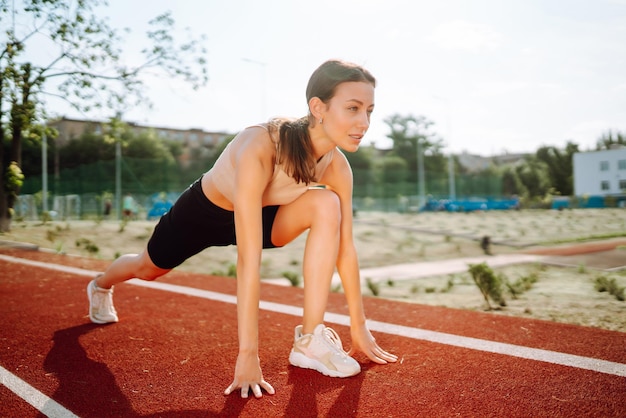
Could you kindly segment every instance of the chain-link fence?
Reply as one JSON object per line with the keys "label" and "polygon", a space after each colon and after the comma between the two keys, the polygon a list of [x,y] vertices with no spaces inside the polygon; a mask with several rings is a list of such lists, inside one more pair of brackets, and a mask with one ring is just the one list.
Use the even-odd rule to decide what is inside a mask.
{"label": "chain-link fence", "polygon": [[[52,214],[61,218],[116,217],[123,203],[115,201],[116,170],[114,161],[100,161],[96,163],[62,170],[56,175],[49,175],[48,186],[48,207]],[[124,159],[122,164],[121,191],[122,196],[131,195],[136,205],[135,218],[145,218],[155,214],[155,208],[173,203],[181,192],[208,168],[192,169],[182,169],[174,163],[169,164],[149,159]],[[426,172],[422,191],[415,181],[398,181],[382,183],[371,171],[354,170],[354,204],[356,210],[371,211],[416,211],[427,200],[450,199],[450,184],[448,174]],[[457,199],[478,198],[502,198],[502,181],[498,176],[470,175],[459,175],[454,178],[454,194]],[[41,177],[27,175],[23,186],[16,215],[27,218],[37,217],[42,211],[41,192],[43,187]]]}

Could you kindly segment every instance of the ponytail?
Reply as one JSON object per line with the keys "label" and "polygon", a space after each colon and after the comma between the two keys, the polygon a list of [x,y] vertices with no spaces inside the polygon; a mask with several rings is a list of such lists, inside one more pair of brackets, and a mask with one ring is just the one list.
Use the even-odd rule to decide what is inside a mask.
{"label": "ponytail", "polygon": [[315,180],[315,168],[316,164],[310,136],[308,131],[309,121],[307,116],[299,119],[293,120],[274,121],[274,123],[279,122],[279,136],[276,159],[277,164],[282,165],[284,171],[298,183],[304,183],[308,185]]}

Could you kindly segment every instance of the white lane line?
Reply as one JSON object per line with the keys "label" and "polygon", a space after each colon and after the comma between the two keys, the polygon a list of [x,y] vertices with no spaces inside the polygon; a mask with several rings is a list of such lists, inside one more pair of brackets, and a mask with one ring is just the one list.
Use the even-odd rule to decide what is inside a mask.
{"label": "white lane line", "polygon": [[0,367],[0,383],[17,395],[47,417],[66,418],[77,418],[79,417],[58,403],[16,376],[1,366]]}
{"label": "white lane line", "polygon": [[[370,330],[379,332],[458,347],[538,361],[567,366],[614,375],[626,377],[626,364],[547,350],[485,340],[410,327],[372,320],[366,320]],[[139,286],[228,303],[236,304],[236,296],[160,282],[149,282],[131,278],[127,283]],[[296,316],[303,316],[302,308],[289,305],[270,302],[260,301],[260,309]],[[327,312],[324,317],[327,322],[346,326],[350,325],[349,316]]]}
{"label": "white lane line", "polygon": [[26,259],[0,254],[0,260],[32,266],[37,267],[58,271],[79,275],[86,276],[94,276],[100,272],[77,268],[49,263]]}
{"label": "white lane line", "polygon": [[[619,376],[626,377],[626,364],[547,350],[485,340],[393,324],[384,322],[368,320],[369,330],[400,336],[464,348],[561,365]],[[236,304],[236,296],[160,282],[151,282],[133,279],[126,282],[134,285],[223,302],[227,303]],[[13,262],[93,277],[98,272],[94,271],[23,259],[0,254],[0,259]],[[296,316],[302,316],[302,308],[289,305],[270,302],[260,301],[260,309]],[[325,318],[326,322],[349,326],[349,316],[331,313],[326,313]]]}

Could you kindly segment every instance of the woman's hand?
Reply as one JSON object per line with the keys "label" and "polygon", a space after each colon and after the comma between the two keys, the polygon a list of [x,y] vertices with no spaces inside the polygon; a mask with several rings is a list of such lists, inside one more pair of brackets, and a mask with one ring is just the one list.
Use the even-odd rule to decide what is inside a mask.
{"label": "woman's hand", "polygon": [[379,364],[386,364],[390,362],[397,362],[397,356],[387,352],[381,348],[379,346],[364,323],[357,326],[351,326],[351,330],[352,348],[348,354],[351,355],[358,350],[363,352],[369,359]]}
{"label": "woman's hand", "polygon": [[228,386],[224,392],[225,395],[228,395],[240,387],[242,398],[248,398],[249,390],[251,390],[256,398],[262,397],[262,388],[269,394],[273,395],[276,391],[269,383],[264,380],[261,369],[258,354],[244,354],[240,353],[238,356],[235,369],[235,376],[233,382]]}

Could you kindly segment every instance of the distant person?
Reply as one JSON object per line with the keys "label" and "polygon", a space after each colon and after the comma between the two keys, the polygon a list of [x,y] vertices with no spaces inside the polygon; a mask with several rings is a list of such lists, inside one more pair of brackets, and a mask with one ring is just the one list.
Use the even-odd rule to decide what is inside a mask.
{"label": "distant person", "polygon": [[105,201],[104,208],[104,218],[107,219],[108,219],[111,213],[112,209],[112,203],[110,199],[106,199]]}
{"label": "distant person", "polygon": [[491,248],[491,237],[486,235],[481,238],[480,245],[485,255],[492,255]]}
{"label": "distant person", "polygon": [[129,220],[134,219],[136,207],[134,199],[130,193],[128,193],[124,196],[123,201],[123,209],[122,213],[125,220]]}
{"label": "distant person", "polygon": [[275,119],[263,124],[251,126],[239,133],[225,149],[212,168],[186,190],[157,224],[145,250],[139,254],[124,255],[114,261],[104,273],[90,282],[87,289],[90,302],[89,316],[92,322],[105,323],[119,321],[112,300],[113,286],[134,277],[153,281],[208,247],[237,244],[237,297],[239,348],[233,379],[224,394],[239,390],[245,399],[251,389],[255,397],[262,397],[262,389],[273,395],[275,389],[263,378],[258,353],[258,333],[260,274],[262,248],[283,247],[305,231],[309,231],[303,260],[304,304],[302,323],[295,328],[295,337],[289,360],[293,366],[313,369],[332,377],[347,377],[360,373],[360,364],[344,351],[337,333],[323,324],[331,280],[335,266],[341,278],[350,313],[352,352],[359,350],[376,363],[395,362],[398,358],[379,347],[367,327],[362,299],[358,260],[352,233],[353,207],[352,202],[353,178],[349,162],[340,150],[356,152],[368,128],[374,105],[375,79],[368,71],[354,64],[333,60],[324,63],[311,75],[306,92],[309,115],[295,120]]}

